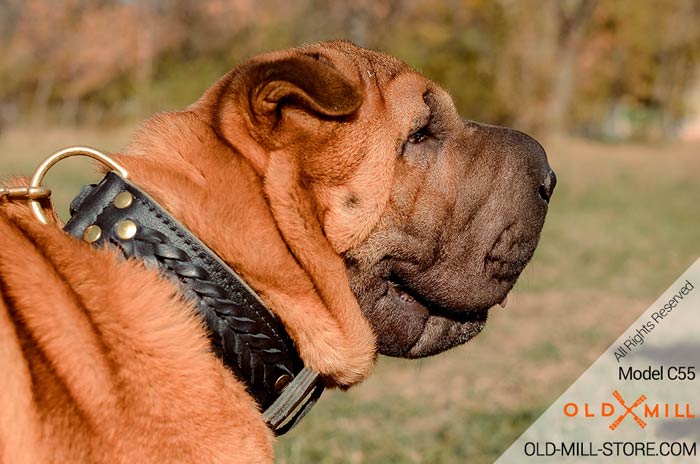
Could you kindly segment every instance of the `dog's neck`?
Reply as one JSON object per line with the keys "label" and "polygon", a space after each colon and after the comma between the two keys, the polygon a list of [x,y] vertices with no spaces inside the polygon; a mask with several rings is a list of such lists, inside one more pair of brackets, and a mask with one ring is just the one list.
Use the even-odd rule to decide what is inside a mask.
{"label": "dog's neck", "polygon": [[[322,245],[321,251],[308,246],[298,246],[306,237],[300,237],[299,243],[292,243],[275,213],[286,214],[285,205],[274,204],[269,189],[269,166],[261,148],[244,137],[235,143],[221,138],[201,116],[191,111],[158,116],[147,122],[134,141],[117,159],[128,168],[133,183],[143,189],[214,251],[254,289],[280,319],[294,342],[305,365],[322,374],[329,385],[349,386],[364,379],[373,368],[375,357],[374,336],[348,286],[341,258]],[[324,286],[341,289],[342,298],[327,291]]]}
{"label": "dog's neck", "polygon": [[64,229],[69,233],[98,247],[108,244],[116,246],[125,257],[137,259],[159,270],[163,276],[172,280],[200,314],[206,325],[213,350],[229,369],[243,382],[264,413],[265,422],[278,434],[286,432],[307,412],[321,393],[323,386],[317,373],[305,368],[284,328],[254,292],[214,253],[144,192],[116,173],[109,172],[99,184],[85,187],[71,205],[71,217]]}

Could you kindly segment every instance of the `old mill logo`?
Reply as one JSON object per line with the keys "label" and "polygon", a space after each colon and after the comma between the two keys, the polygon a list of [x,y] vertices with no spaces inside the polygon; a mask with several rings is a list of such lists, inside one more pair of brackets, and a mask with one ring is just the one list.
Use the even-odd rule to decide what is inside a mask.
{"label": "old mill logo", "polygon": [[582,417],[586,418],[601,417],[609,417],[614,418],[609,428],[614,431],[623,421],[629,417],[642,429],[646,428],[648,419],[655,418],[691,419],[697,417],[691,411],[690,404],[672,403],[653,403],[647,402],[647,395],[641,395],[632,402],[628,404],[617,389],[611,394],[616,402],[603,402],[598,406],[586,402],[582,404],[573,402],[565,403],[563,411],[567,417]]}

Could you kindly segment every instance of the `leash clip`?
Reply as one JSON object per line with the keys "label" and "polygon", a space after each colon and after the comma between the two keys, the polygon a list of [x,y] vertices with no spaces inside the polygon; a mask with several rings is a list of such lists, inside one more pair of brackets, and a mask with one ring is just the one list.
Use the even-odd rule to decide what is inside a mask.
{"label": "leash clip", "polygon": [[41,184],[48,171],[56,164],[60,161],[69,157],[78,156],[85,156],[98,161],[119,175],[123,178],[128,178],[128,171],[120,164],[105,154],[93,148],[85,146],[72,146],[59,150],[48,157],[38,166],[31,179],[29,187],[6,187],[0,188],[0,200],[7,198],[13,200],[29,200],[32,211],[38,220],[44,224],[48,224],[48,220],[43,210],[39,200],[45,200],[50,198],[51,190],[44,187]]}
{"label": "leash clip", "polygon": [[51,190],[46,188],[40,187],[35,188],[29,187],[0,187],[0,200],[4,199],[15,200],[39,200],[49,198],[51,194]]}

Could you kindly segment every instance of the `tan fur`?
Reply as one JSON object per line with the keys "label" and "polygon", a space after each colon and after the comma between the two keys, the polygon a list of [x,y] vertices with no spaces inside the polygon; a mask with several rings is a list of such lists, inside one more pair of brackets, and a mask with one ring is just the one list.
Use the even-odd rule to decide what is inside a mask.
{"label": "tan fur", "polygon": [[[357,68],[370,71],[362,57],[348,58],[347,54],[332,48],[322,48],[337,70],[365,95],[354,122],[345,127],[323,122],[295,109],[288,109],[275,129],[270,132],[249,107],[248,73],[237,70],[221,79],[194,105],[186,111],[158,116],[147,123],[119,160],[134,173],[132,177],[229,263],[256,289],[283,321],[307,365],[324,374],[329,384],[347,387],[364,379],[372,370],[376,353],[374,336],[348,284],[344,263],[339,254],[357,245],[370,233],[386,205],[392,184],[397,129],[408,131],[405,112],[411,112],[416,103],[401,95],[417,94],[427,81],[394,58],[385,57],[401,74],[389,88],[380,88],[376,74],[357,75]],[[264,64],[299,56],[299,50],[272,53],[251,62]],[[360,196],[360,206],[351,210],[343,205],[349,193]],[[285,91],[274,88],[270,93]]]}
{"label": "tan fur", "polygon": [[271,436],[254,404],[242,386],[212,354],[202,324],[191,307],[180,299],[175,287],[136,261],[121,261],[111,249],[96,249],[67,235],[55,227],[41,226],[26,208],[4,203],[0,209],[0,282],[2,293],[0,312],[0,363],[4,372],[0,379],[0,461],[6,463],[35,462],[257,462],[271,459]]}
{"label": "tan fur", "polygon": [[[272,460],[271,437],[251,396],[210,351],[204,327],[191,305],[181,299],[177,288],[137,262],[120,260],[112,249],[96,249],[63,233],[57,225],[40,226],[24,204],[0,203],[0,364],[6,374],[0,377],[0,452],[1,462],[263,462]],[[240,273],[282,319],[306,364],[322,373],[328,384],[347,387],[364,379],[372,369],[376,355],[374,336],[349,287],[340,254],[367,236],[387,201],[392,173],[385,158],[394,154],[393,142],[378,129],[371,140],[365,132],[376,115],[380,124],[390,123],[376,89],[357,79],[352,69],[358,65],[331,49],[327,52],[338,57],[337,67],[366,92],[363,108],[365,125],[355,124],[332,145],[334,135],[297,110],[283,122],[284,130],[261,135],[252,124],[250,116],[227,75],[189,110],[156,116],[146,123],[125,151],[115,156],[129,169],[131,181],[142,187]],[[259,102],[261,107],[290,90],[273,82]],[[361,207],[349,212],[341,207],[348,193],[364,196]],[[263,62],[296,55],[296,51],[270,55]],[[225,118],[218,131],[214,125],[221,112]],[[303,143],[312,130],[318,132],[310,143]],[[372,146],[375,151],[357,152],[358,148]]]}

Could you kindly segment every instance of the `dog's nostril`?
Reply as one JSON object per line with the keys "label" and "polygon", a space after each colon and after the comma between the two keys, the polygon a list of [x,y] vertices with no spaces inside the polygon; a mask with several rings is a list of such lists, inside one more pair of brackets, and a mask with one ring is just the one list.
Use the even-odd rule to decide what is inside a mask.
{"label": "dog's nostril", "polygon": [[545,202],[549,202],[553,193],[557,181],[556,176],[553,170],[549,169],[543,182],[539,187],[538,192],[540,196]]}

